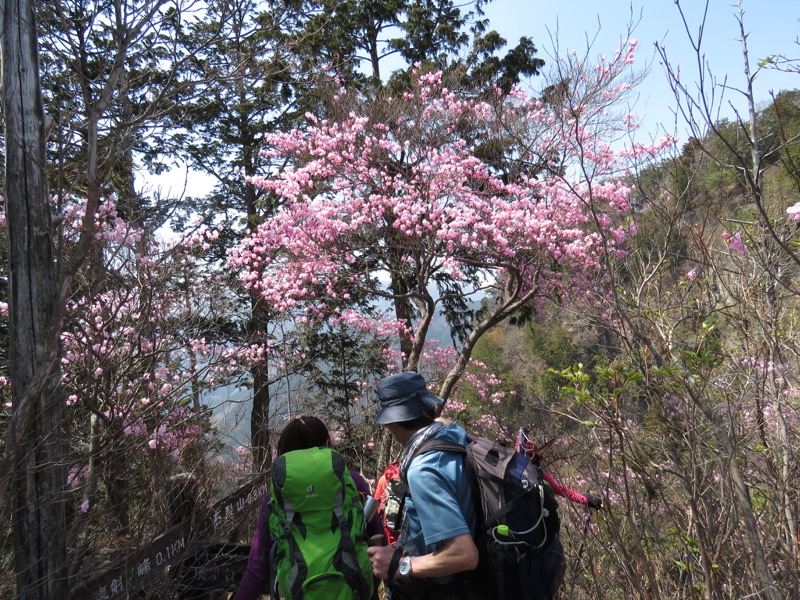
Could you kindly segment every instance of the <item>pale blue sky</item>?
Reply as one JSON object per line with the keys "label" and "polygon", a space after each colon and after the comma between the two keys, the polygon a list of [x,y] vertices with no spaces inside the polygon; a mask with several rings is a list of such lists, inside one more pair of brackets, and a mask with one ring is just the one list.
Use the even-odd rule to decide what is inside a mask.
{"label": "pale blue sky", "polygon": [[[640,41],[637,62],[639,67],[650,63],[650,71],[639,90],[640,98],[633,111],[642,117],[641,134],[656,135],[660,125],[672,133],[675,120],[669,109],[675,104],[659,57],[655,52],[654,42],[658,41],[666,48],[671,64],[680,64],[682,79],[696,81],[697,64],[674,0],[566,0],[494,0],[485,10],[491,24],[513,44],[522,34],[532,38],[542,58],[551,62],[552,38],[557,35],[562,55],[569,50],[586,51],[587,39],[595,39],[591,56],[613,54],[632,19],[639,22],[631,36]],[[743,0],[751,69],[755,69],[758,61],[768,56],[782,54],[789,58],[800,59],[800,0]],[[720,79],[727,74],[729,86],[742,88],[745,84],[736,2],[732,0],[710,0],[704,35],[703,49],[713,72]],[[800,75],[763,70],[754,82],[754,94],[758,102],[768,101],[770,90],[800,89]],[[692,34],[697,34],[705,4],[704,0],[683,0],[682,5]],[[725,97],[741,110],[745,110],[740,94],[729,92]],[[732,116],[731,109],[726,109],[724,116]],[[679,126],[679,138],[684,128]]]}
{"label": "pale blue sky", "polygon": [[[675,103],[654,45],[657,40],[667,48],[671,64],[680,65],[683,80],[696,79],[696,63],[674,0],[625,0],[494,0],[484,9],[492,27],[501,32],[513,46],[523,34],[532,38],[538,50],[538,56],[552,63],[553,39],[557,36],[562,56],[570,50],[585,51],[589,40],[594,40],[591,56],[613,54],[631,22],[638,23],[632,35],[640,42],[636,67],[650,66],[649,74],[638,90],[639,98],[632,111],[641,117],[641,141],[661,137],[665,128],[682,142],[687,138],[685,126],[679,122],[677,130],[671,109]],[[751,66],[767,56],[781,54],[796,60],[795,67],[800,69],[800,0],[743,0]],[[710,0],[703,47],[714,74],[720,78],[727,73],[729,86],[744,87],[744,79],[735,0]],[[761,71],[754,85],[754,94],[758,102],[768,102],[771,90],[800,89],[800,74]],[[682,0],[682,4],[691,30],[696,36],[705,4],[704,0]],[[179,190],[184,183],[179,168],[167,174],[147,179],[153,184]],[[210,179],[193,173],[188,193],[193,194],[205,193],[210,185]],[[741,111],[747,111],[740,95],[730,91],[726,97]],[[732,117],[732,111],[726,106],[723,116]],[[538,86],[537,78],[532,78],[532,86]]]}

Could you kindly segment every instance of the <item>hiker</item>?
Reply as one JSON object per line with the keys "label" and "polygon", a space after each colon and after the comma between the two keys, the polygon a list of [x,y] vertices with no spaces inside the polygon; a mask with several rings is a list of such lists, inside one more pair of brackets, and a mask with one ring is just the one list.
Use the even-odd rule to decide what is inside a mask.
{"label": "hiker", "polygon": [[467,574],[478,566],[478,550],[473,540],[476,529],[476,513],[470,485],[465,470],[463,453],[435,450],[413,457],[414,450],[430,438],[448,440],[461,445],[467,444],[466,432],[456,424],[447,425],[434,420],[432,411],[444,401],[428,391],[424,377],[414,372],[402,372],[382,379],[377,386],[377,396],[381,407],[375,418],[376,424],[385,425],[403,448],[399,459],[401,479],[407,482],[410,493],[406,498],[404,523],[396,546],[370,547],[368,551],[375,575],[384,580],[391,589],[393,600],[467,600],[472,589]]}
{"label": "hiker", "polygon": [[[271,494],[268,492],[262,503],[248,559],[247,568],[235,594],[233,600],[256,600],[261,594],[271,594],[270,583],[276,565],[270,565],[270,552],[273,545],[273,538],[268,528]],[[285,427],[278,441],[277,448],[278,458],[294,451],[315,448],[331,448],[330,436],[327,428],[321,420],[313,416],[293,418]],[[359,473],[353,470],[349,471],[362,500],[370,495],[369,485]],[[368,536],[378,535],[382,537],[382,525],[376,514],[368,523],[366,529]],[[331,498],[331,511],[335,500]]]}
{"label": "hiker", "polygon": [[[553,600],[557,598],[559,589],[566,573],[566,564],[563,547],[560,541],[561,536],[557,535],[545,554],[546,568]],[[586,506],[587,514],[586,527],[588,523],[590,509],[599,510],[603,508],[603,499],[585,496],[558,482],[545,470],[541,469],[542,476],[550,486],[554,494],[566,498],[575,503]],[[514,447],[520,451],[536,465],[541,466],[541,456],[536,442],[530,436],[527,428],[521,427]]]}
{"label": "hiker", "polygon": [[386,468],[378,480],[373,497],[379,502],[377,511],[383,525],[385,540],[389,545],[393,545],[397,542],[397,538],[401,524],[404,494],[398,487],[399,479],[399,461],[392,461]]}
{"label": "hiker", "polygon": [[[556,495],[564,497],[575,503],[583,505],[590,509],[600,510],[604,507],[603,500],[600,498],[589,496],[585,496],[558,482],[546,471],[542,469],[544,479],[549,484]],[[530,437],[529,432],[526,428],[521,426],[515,446],[516,449],[521,451],[535,464],[540,466],[541,459],[536,442]]]}
{"label": "hiker", "polygon": [[[374,498],[379,502],[377,510],[384,528],[385,541],[390,545],[395,545],[402,524],[404,501],[406,489],[400,483],[399,471],[400,463],[398,459],[388,464],[375,486]],[[434,419],[448,425],[451,423],[440,416],[444,406],[444,402],[441,398],[431,395],[427,400],[430,406],[426,405],[425,412]]]}

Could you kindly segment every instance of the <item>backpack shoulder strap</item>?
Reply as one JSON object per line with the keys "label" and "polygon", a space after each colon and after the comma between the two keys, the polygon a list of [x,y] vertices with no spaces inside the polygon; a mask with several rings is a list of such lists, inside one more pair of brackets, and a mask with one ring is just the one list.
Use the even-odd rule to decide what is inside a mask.
{"label": "backpack shoulder strap", "polygon": [[448,440],[437,438],[431,438],[420,445],[417,451],[413,456],[412,459],[421,454],[433,451],[446,451],[466,454],[467,450],[464,445]]}
{"label": "backpack shoulder strap", "polygon": [[[443,451],[452,452],[469,455],[465,446],[456,442],[437,438],[430,438],[421,444],[415,451],[410,458],[408,464],[410,465],[417,456],[434,451]],[[399,479],[406,494],[410,494],[407,480]]]}
{"label": "backpack shoulder strap", "polygon": [[356,485],[350,473],[347,469],[343,457],[339,454],[331,450],[333,468],[338,478],[341,483],[333,509],[334,515],[341,531],[340,546],[343,553],[334,557],[335,564],[344,575],[345,579],[358,598],[362,600],[369,600],[370,596],[369,587],[363,576],[358,564],[358,552],[352,530],[353,524],[348,519],[346,512],[347,504],[356,503],[364,515],[358,494],[348,497],[348,481],[352,490],[356,493]]}

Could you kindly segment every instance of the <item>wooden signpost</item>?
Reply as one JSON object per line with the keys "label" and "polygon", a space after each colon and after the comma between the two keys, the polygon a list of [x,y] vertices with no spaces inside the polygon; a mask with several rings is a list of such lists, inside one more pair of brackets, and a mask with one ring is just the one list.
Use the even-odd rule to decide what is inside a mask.
{"label": "wooden signpost", "polygon": [[101,573],[89,578],[74,589],[72,595],[73,600],[117,600],[131,597],[135,593],[150,586],[166,585],[177,580],[181,586],[191,589],[235,589],[246,565],[249,545],[220,543],[220,539],[238,527],[254,506],[260,505],[268,489],[267,476],[263,474],[205,510],[194,511],[147,545],[137,550]]}

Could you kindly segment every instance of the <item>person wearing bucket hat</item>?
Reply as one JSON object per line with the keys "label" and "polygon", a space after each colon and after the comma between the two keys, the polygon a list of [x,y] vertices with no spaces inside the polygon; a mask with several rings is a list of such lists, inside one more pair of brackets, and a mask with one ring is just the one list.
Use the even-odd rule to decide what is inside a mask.
{"label": "person wearing bucket hat", "polygon": [[380,402],[381,408],[375,418],[376,423],[382,425],[397,422],[407,422],[425,414],[435,417],[444,403],[444,400],[428,391],[426,382],[422,375],[412,371],[406,371],[385,378],[378,382],[376,394]]}
{"label": "person wearing bucket hat", "polygon": [[478,566],[478,550],[473,539],[476,529],[476,511],[462,453],[438,449],[415,454],[422,444],[433,438],[464,445],[467,441],[466,433],[459,425],[443,423],[435,420],[445,401],[429,392],[425,380],[420,374],[410,371],[395,374],[380,380],[375,393],[381,405],[374,422],[386,427],[403,448],[400,457],[400,479],[409,488],[404,503],[404,515],[396,546],[372,547],[367,550],[373,564],[373,572],[387,583],[393,600],[466,600],[475,598],[473,581],[468,573]]}

